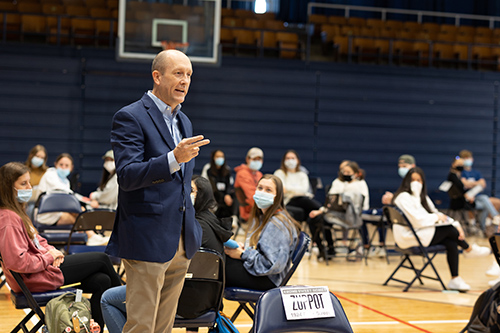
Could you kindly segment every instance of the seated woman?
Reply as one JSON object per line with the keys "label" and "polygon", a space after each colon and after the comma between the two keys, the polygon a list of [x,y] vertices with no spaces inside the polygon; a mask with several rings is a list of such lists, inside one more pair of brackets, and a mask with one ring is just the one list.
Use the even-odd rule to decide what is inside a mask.
{"label": "seated woman", "polygon": [[[232,235],[231,228],[232,218],[218,219],[211,211],[216,205],[211,185],[208,180],[200,176],[194,175],[191,182],[192,190],[191,197],[196,213],[195,217],[200,224],[203,230],[202,241],[202,247],[212,249],[222,254],[224,247],[223,243],[230,239]],[[108,289],[103,295],[101,301],[103,314],[109,333],[118,333],[122,331],[126,321],[126,286]],[[190,317],[200,315],[204,313],[210,309],[211,304],[203,304],[203,294],[204,290],[200,290],[197,294],[191,297],[186,296],[195,302],[181,302],[180,306],[177,310],[178,314],[185,317]]]}
{"label": "seated woman", "polygon": [[32,191],[29,168],[21,163],[12,162],[6,164],[0,168],[0,250],[3,260],[2,270],[5,274],[7,282],[14,292],[21,292],[9,270],[21,273],[24,281],[30,291],[35,292],[41,292],[53,290],[61,286],[81,282],[80,288],[86,293],[93,294],[90,300],[93,318],[102,328],[104,324],[101,312],[100,301],[101,295],[106,289],[121,285],[120,278],[116,273],[108,256],[103,253],[84,253],[65,256],[59,251],[48,244],[46,240],[38,234],[31,221],[25,212],[24,205],[30,199]]}
{"label": "seated woman", "polygon": [[[470,245],[466,242],[460,223],[441,213],[436,209],[433,203],[427,194],[427,189],[424,172],[418,166],[409,170],[402,182],[398,190],[395,192],[393,202],[405,215],[414,228],[423,246],[427,246],[441,244],[446,246],[447,260],[452,278],[446,287],[451,290],[468,291],[471,287],[458,275],[459,254],[457,246],[464,248],[464,257],[471,257],[486,256],[491,253],[489,248],[477,246],[476,244]],[[419,245],[410,229],[406,227],[394,224],[393,231],[395,241],[398,246],[403,249]]]}
{"label": "seated woman", "polygon": [[[38,195],[44,193],[48,193],[56,191],[61,191],[67,193],[73,193],[70,187],[70,180],[67,178],[73,169],[73,159],[69,153],[62,153],[56,158],[55,167],[49,168],[41,179],[38,189]],[[65,212],[56,212],[52,213],[37,214],[35,221],[38,223],[48,225],[70,225],[75,223],[77,215],[78,214]],[[87,245],[106,245],[110,237],[105,237],[92,231],[87,231],[86,233],[88,237]],[[91,199],[80,196],[80,198],[85,201],[89,201]]]}
{"label": "seated woman", "polygon": [[[26,160],[25,165],[30,169],[31,184],[35,193],[41,180],[43,175],[44,175],[48,168],[46,164],[48,156],[46,148],[42,145],[35,145],[30,151]],[[36,196],[32,196],[30,200],[27,205],[27,212],[28,216],[32,217],[36,199]]]}
{"label": "seated woman", "polygon": [[[313,199],[314,197],[310,190],[310,183],[308,175],[300,169],[301,165],[300,159],[295,150],[288,150],[282,157],[280,169],[275,171],[274,175],[280,178],[283,183],[284,191],[284,203],[287,209],[293,215],[295,219],[301,221],[307,219],[311,211],[319,209],[322,205],[320,203]],[[304,215],[299,217],[296,208],[299,208],[298,212]]]}
{"label": "seated woman", "polygon": [[102,158],[104,161],[102,175],[99,186],[96,191],[92,192],[89,196],[91,200],[90,205],[93,209],[99,208],[103,208],[116,209],[118,201],[118,194],[119,190],[117,178],[113,151],[109,149]]}
{"label": "seated woman", "polygon": [[[359,196],[363,196],[363,203],[361,209],[366,210],[370,208],[368,187],[364,179],[360,179],[361,170],[356,162],[345,160],[339,165],[338,177],[333,181],[328,194],[332,196],[336,194],[338,198],[341,194],[351,193]],[[313,241],[317,244],[320,251],[319,258],[323,255],[322,241],[320,237],[320,233],[316,231],[318,228],[322,228],[324,222],[322,215],[326,213],[333,214],[344,220],[345,217],[345,209],[334,205],[330,208],[324,207],[311,211],[309,215],[311,219],[309,225],[311,232],[315,238]],[[328,247],[328,254],[334,254],[335,252],[333,248],[333,240],[329,232],[325,236]]]}
{"label": "seated woman", "polygon": [[202,176],[209,180],[213,190],[213,194],[217,203],[216,211],[215,213],[217,217],[222,218],[231,216],[235,214],[234,201],[234,188],[233,190],[234,180],[231,174],[231,168],[227,165],[224,153],[220,150],[214,150],[211,154],[210,162],[206,174],[202,174]]}
{"label": "seated woman", "polygon": [[247,231],[245,244],[240,244],[236,249],[224,248],[228,256],[226,264],[226,287],[239,287],[260,290],[266,290],[274,288],[280,285],[291,263],[291,257],[297,243],[298,233],[300,226],[290,215],[284,207],[284,195],[283,186],[280,178],[266,173],[259,181],[254,197],[255,204],[251,211],[249,221],[251,225]]}

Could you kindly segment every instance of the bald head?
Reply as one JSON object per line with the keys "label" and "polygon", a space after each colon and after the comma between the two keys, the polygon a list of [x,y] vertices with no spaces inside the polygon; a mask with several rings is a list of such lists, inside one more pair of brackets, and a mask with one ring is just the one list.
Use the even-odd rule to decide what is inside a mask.
{"label": "bald head", "polygon": [[159,98],[173,109],[178,105],[183,102],[190,86],[192,71],[193,73],[192,66],[190,59],[183,53],[177,50],[165,50],[158,54],[153,61],[152,66],[152,75],[154,83],[152,93]]}
{"label": "bald head", "polygon": [[163,74],[167,67],[169,63],[175,62],[182,59],[184,60],[186,59],[190,62],[189,58],[182,52],[174,49],[164,50],[157,54],[152,63],[151,71],[153,72],[156,70]]}

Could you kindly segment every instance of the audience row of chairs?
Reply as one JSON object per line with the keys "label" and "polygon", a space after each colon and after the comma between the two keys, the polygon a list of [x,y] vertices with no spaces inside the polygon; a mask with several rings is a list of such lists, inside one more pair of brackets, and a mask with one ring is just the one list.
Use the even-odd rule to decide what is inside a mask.
{"label": "audience row of chairs", "polygon": [[[190,288],[202,285],[207,287],[207,283],[214,284],[213,293],[210,297],[213,302],[213,310],[191,320],[177,316],[174,327],[211,327],[215,324],[217,312],[221,308],[222,296],[227,299],[239,302],[240,306],[232,317],[233,322],[243,309],[253,318],[253,313],[251,309],[256,310],[256,303],[265,292],[240,288],[224,288],[224,261],[220,254],[207,249],[200,249],[192,261],[188,270],[186,285]],[[67,247],[67,253],[74,253],[72,246],[70,251],[71,236],[80,231],[90,230],[99,231],[112,229],[114,221],[114,211],[100,210],[82,212],[79,201],[72,194],[60,193],[43,194],[36,204],[36,212],[33,219],[43,235],[54,245],[60,244],[57,239],[50,237],[51,232],[56,238],[60,232],[53,232],[54,228],[46,227],[36,223],[36,215],[60,210],[75,213],[80,213],[69,235]],[[30,312],[25,316],[12,332],[36,332],[45,322],[44,314],[41,308],[51,299],[65,292],[75,292],[75,289],[62,289],[40,293],[31,293],[23,282],[22,275],[11,271],[21,289],[20,293],[11,292],[11,298],[16,308],[21,309],[29,308]],[[308,248],[311,240],[308,235],[303,232],[299,236],[298,243],[292,257],[292,264],[281,285],[285,286],[297,268]],[[340,304],[333,295],[332,300],[337,315],[335,319],[325,319],[314,323],[325,329],[336,327],[343,327],[343,332],[352,332],[349,324]],[[184,297],[182,293],[179,302],[188,305],[199,300],[192,299],[192,293]],[[259,325],[265,327],[269,324],[265,316],[274,306],[259,316]],[[39,322],[30,331],[26,325],[35,314],[39,318]],[[281,306],[274,310],[281,312]],[[288,325],[284,319],[281,325]],[[92,250],[96,250],[95,247],[88,247]],[[274,320],[272,325],[277,325]],[[267,330],[256,330],[263,332]]]}

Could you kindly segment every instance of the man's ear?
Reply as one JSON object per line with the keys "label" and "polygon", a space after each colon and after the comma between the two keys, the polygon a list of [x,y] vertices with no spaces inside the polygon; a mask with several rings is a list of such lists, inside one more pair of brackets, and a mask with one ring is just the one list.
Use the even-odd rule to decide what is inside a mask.
{"label": "man's ear", "polygon": [[154,70],[152,73],[152,77],[155,84],[158,85],[160,84],[160,80],[159,77],[161,76],[158,70]]}

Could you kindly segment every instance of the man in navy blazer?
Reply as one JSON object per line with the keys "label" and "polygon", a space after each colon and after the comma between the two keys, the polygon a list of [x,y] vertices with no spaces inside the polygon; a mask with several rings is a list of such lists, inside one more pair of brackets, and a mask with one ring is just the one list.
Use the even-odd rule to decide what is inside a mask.
{"label": "man in navy blazer", "polygon": [[178,298],[181,292],[189,261],[201,245],[202,230],[195,218],[195,213],[190,198],[194,159],[199,153],[199,147],[210,142],[201,135],[192,137],[192,126],[190,120],[180,109],[189,88],[192,72],[191,62],[185,54],[176,50],[167,50],[159,53],[152,63],[153,90],[146,92],[140,100],[122,108],[114,115],[111,136],[111,143],[114,151],[119,187],[118,208],[113,232],[106,250],[109,255],[123,258],[127,281],[127,320],[123,332],[171,332],[175,316]]}

